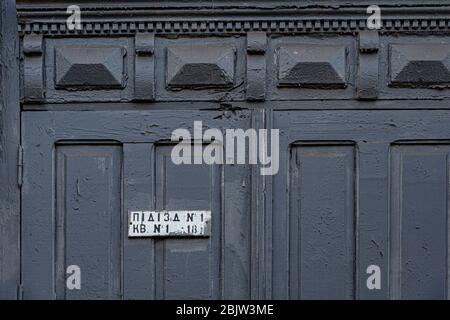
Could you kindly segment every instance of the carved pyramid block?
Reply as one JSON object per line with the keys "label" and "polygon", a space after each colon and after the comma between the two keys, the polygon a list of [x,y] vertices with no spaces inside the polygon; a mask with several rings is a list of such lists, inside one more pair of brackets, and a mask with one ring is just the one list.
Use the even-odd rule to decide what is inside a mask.
{"label": "carved pyramid block", "polygon": [[298,87],[321,88],[344,88],[346,85],[346,50],[345,46],[335,45],[320,45],[302,44],[300,45],[288,45],[280,47],[278,55],[279,61],[278,85],[282,87]]}
{"label": "carved pyramid block", "polygon": [[235,52],[232,46],[225,45],[175,45],[167,47],[167,86],[172,89],[183,88],[189,88],[193,89],[200,88],[215,88],[228,87],[232,86],[234,82]]}
{"label": "carved pyramid block", "polygon": [[396,86],[407,86],[424,87],[442,84],[450,84],[450,45],[446,44],[392,44],[390,47],[390,69],[391,85]]}
{"label": "carved pyramid block", "polygon": [[72,88],[76,89],[97,88],[119,88],[124,86],[124,64],[123,60],[124,54],[124,49],[120,47],[103,46],[95,47],[83,47],[66,46],[55,48],[55,83],[57,88]]}

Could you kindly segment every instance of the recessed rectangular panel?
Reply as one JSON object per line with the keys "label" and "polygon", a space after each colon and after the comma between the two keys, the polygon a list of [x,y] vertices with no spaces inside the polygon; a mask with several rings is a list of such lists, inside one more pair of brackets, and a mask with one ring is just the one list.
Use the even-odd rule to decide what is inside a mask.
{"label": "recessed rectangular panel", "polygon": [[156,276],[156,292],[157,298],[174,299],[205,299],[218,297],[220,242],[220,227],[221,223],[220,202],[220,181],[218,167],[205,164],[177,165],[172,162],[170,157],[172,145],[161,145],[156,147],[156,209],[161,210],[211,210],[211,233],[209,238],[187,238],[156,240],[155,272]]}
{"label": "recessed rectangular panel", "polygon": [[[135,62],[134,37],[111,37],[45,38],[42,66],[42,72],[33,69],[29,72],[40,74],[43,79],[44,100],[48,103],[91,102],[110,102],[129,101],[134,98],[135,82]],[[72,110],[78,110],[81,106],[71,106]]]}
{"label": "recessed rectangular panel", "polygon": [[434,43],[430,42],[426,43],[397,44],[392,44],[389,46],[390,54],[390,86],[417,87],[432,87],[438,85],[446,88],[450,83],[450,45],[447,43]]}
{"label": "recessed rectangular panel", "polygon": [[354,187],[355,175],[355,151],[353,145],[301,145],[294,147],[291,151],[291,177],[290,206],[291,210],[290,221],[291,242],[290,247],[291,269],[290,275],[291,291],[291,298],[314,299],[349,299],[354,297],[355,243],[355,191]]}
{"label": "recessed rectangular panel", "polygon": [[122,88],[126,75],[124,71],[124,64],[125,48],[118,46],[85,46],[61,46],[55,47],[55,84],[56,88],[70,88],[73,90],[84,90],[88,88]]}
{"label": "recessed rectangular panel", "polygon": [[167,86],[174,89],[187,88],[205,88],[228,87],[232,85],[234,81],[235,55],[235,50],[232,46],[226,45],[214,45],[210,44],[194,45],[172,45],[167,48]]}
{"label": "recessed rectangular panel", "polygon": [[[121,186],[121,147],[116,145],[96,145],[63,145],[57,146],[56,154],[57,226],[56,251],[57,285],[57,297],[64,299],[112,299],[120,297],[120,290],[121,250],[120,246]],[[80,270],[80,287],[70,290],[66,285],[66,269],[70,266],[74,266]],[[76,284],[77,279],[73,278],[72,284]]]}
{"label": "recessed rectangular panel", "polygon": [[278,100],[290,100],[353,99],[355,82],[357,53],[356,37],[344,35],[337,37],[313,37],[308,35],[271,37],[268,42],[268,49],[266,55],[266,67],[268,76],[266,77],[267,99]]}
{"label": "recessed rectangular panel", "polygon": [[393,147],[392,154],[392,175],[391,250],[392,297],[407,299],[445,299],[447,294],[448,201],[448,186],[449,182],[448,171],[449,164],[448,159],[450,146],[442,145],[398,145]]}
{"label": "recessed rectangular panel", "polygon": [[345,88],[346,84],[346,47],[341,45],[327,45],[298,44],[294,45],[285,45],[280,47],[278,51],[279,62],[278,79],[278,85],[282,86],[320,88]]}
{"label": "recessed rectangular panel", "polygon": [[200,38],[192,37],[179,37],[175,38],[163,37],[155,37],[154,46],[155,72],[155,99],[159,101],[221,101],[225,98],[241,100],[245,98],[246,54],[246,37],[220,36],[205,36]]}

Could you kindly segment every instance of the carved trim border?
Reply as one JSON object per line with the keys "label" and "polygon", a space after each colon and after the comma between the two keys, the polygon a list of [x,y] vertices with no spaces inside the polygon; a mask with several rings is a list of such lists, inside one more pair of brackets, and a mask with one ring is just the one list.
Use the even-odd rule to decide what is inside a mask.
{"label": "carved trim border", "polygon": [[[309,18],[305,19],[288,19],[226,20],[211,20],[151,21],[120,21],[116,22],[94,21],[82,23],[82,30],[68,30],[64,22],[47,22],[43,21],[19,22],[19,34],[25,34],[37,33],[51,36],[68,35],[105,35],[145,33],[149,32],[158,34],[185,33],[189,34],[216,33],[242,33],[259,31],[271,33],[352,33],[366,30],[366,19],[339,18],[341,19]],[[384,33],[409,32],[450,32],[450,17],[440,17],[438,18],[388,18],[382,20],[383,24],[379,32]]]}

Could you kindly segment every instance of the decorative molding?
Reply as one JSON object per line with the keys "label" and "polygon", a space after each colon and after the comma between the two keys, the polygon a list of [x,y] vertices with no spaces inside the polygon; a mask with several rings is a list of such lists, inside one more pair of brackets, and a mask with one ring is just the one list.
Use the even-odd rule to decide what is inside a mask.
{"label": "decorative molding", "polygon": [[83,47],[77,46],[61,46],[55,48],[55,87],[59,89],[83,90],[91,88],[93,89],[108,88],[123,88],[126,84],[125,60],[126,50],[124,47],[116,46],[87,46]]}
{"label": "decorative molding", "polygon": [[[83,29],[73,31],[66,28],[67,11],[67,6],[74,3],[67,1],[42,1],[36,4],[28,0],[18,0],[19,31],[23,34],[40,33],[50,36],[57,35],[96,35],[148,33],[163,34],[243,33],[252,32],[281,33],[307,33],[316,32],[351,33],[367,30],[366,23],[368,16],[366,9],[373,1],[358,1],[357,4],[332,1],[240,1],[151,1],[137,0],[124,2],[120,1],[84,1],[80,4]],[[380,0],[376,3],[382,8],[382,27],[378,32],[448,32],[450,28],[450,6],[447,0],[421,1],[403,1],[399,4],[389,0]]]}
{"label": "decorative molding", "polygon": [[295,44],[281,46],[278,51],[279,66],[278,75],[278,87],[293,87],[316,88],[328,89],[339,88],[345,88],[347,84],[347,50],[345,46],[341,45]]}
{"label": "decorative molding", "polygon": [[167,59],[166,84],[170,89],[177,90],[184,88],[198,89],[203,88],[224,88],[231,87],[234,83],[235,55],[235,49],[229,45],[210,45],[202,44],[200,45],[172,45],[167,47]]}
{"label": "decorative molding", "polygon": [[246,98],[250,101],[260,101],[265,99],[266,73],[266,62],[265,55],[267,47],[267,35],[263,32],[249,32],[247,35],[247,79]]}
{"label": "decorative molding", "polygon": [[[256,21],[250,20],[228,21],[208,20],[209,21],[196,20],[174,21],[131,21],[109,22],[102,21],[92,22],[83,22],[81,30],[67,30],[65,22],[52,22],[48,21],[38,22],[19,22],[19,33],[23,35],[35,33],[48,36],[71,35],[118,35],[142,33],[171,34],[171,33],[180,34],[185,33],[189,34],[204,33],[208,34],[241,33],[260,31],[270,33],[353,33],[366,30],[366,19],[339,18],[333,19],[313,18],[305,19],[301,18],[284,20],[274,19],[266,20],[260,19]],[[450,18],[428,18],[418,19],[399,18],[397,19],[385,19],[379,31],[385,33],[408,32],[450,32]]]}
{"label": "decorative molding", "polygon": [[44,86],[43,82],[44,78],[43,69],[43,46],[44,44],[42,35],[36,34],[32,34],[28,35],[25,35],[23,41],[24,65],[23,71],[24,75],[24,101],[29,102],[41,102],[44,98]]}
{"label": "decorative molding", "polygon": [[[444,82],[431,79],[417,80],[421,76],[408,71],[408,79],[401,78],[391,62],[378,61],[392,56],[390,45],[396,42],[392,39],[418,36],[444,38],[450,37],[450,6],[447,1],[406,0],[394,5],[391,0],[379,0],[382,11],[382,29],[374,31],[368,30],[365,2],[336,4],[332,1],[275,1],[267,0],[239,2],[235,1],[156,1],[134,0],[127,1],[113,0],[105,2],[83,1],[80,5],[82,13],[81,30],[68,30],[66,24],[68,0],[49,1],[43,0],[39,5],[30,0],[18,0],[19,33],[23,38],[24,60],[23,65],[25,102],[85,101],[92,98],[101,101],[149,101],[171,99],[185,99],[191,101],[199,99],[245,99],[249,101],[262,101],[268,99],[336,98],[347,99],[373,100],[395,91],[394,87],[448,88],[447,69],[441,69]],[[87,96],[73,90],[82,87],[77,84],[68,85],[58,81],[58,68],[54,68],[53,46],[70,45],[74,41],[100,42],[114,46],[122,38],[128,51],[126,70],[131,84],[114,91],[114,95],[104,94],[94,83]],[[321,43],[288,41],[288,39],[319,38],[325,39]],[[448,56],[426,64],[430,66],[447,66]],[[118,81],[109,78],[105,86],[113,88]],[[417,66],[420,61],[415,61],[408,66],[421,73]],[[349,42],[341,43],[333,42],[338,38],[350,38]],[[300,55],[290,50],[291,46],[301,50]],[[218,38],[210,46],[207,38]],[[354,44],[355,36],[358,36],[358,47]],[[324,89],[317,96],[315,89]],[[196,47],[200,48],[194,53],[190,52]],[[129,55],[130,49],[135,57]]]}
{"label": "decorative molding", "polygon": [[155,97],[154,70],[154,34],[137,34],[135,37],[135,55],[136,53],[135,62],[135,79],[134,90],[135,100],[140,101],[153,101]]}
{"label": "decorative molding", "polygon": [[430,43],[390,44],[390,86],[397,87],[443,87],[448,88],[450,85],[450,44],[446,43]]}
{"label": "decorative molding", "polygon": [[379,45],[379,35],[377,31],[361,31],[358,36],[359,53],[358,60],[358,65],[356,97],[362,100],[372,100],[377,99],[379,90],[378,86],[379,68],[379,59],[378,55]]}

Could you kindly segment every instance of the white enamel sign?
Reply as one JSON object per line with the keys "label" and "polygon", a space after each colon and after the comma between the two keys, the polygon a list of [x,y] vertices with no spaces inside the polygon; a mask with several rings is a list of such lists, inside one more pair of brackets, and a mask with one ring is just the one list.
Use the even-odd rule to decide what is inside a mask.
{"label": "white enamel sign", "polygon": [[131,211],[129,214],[129,222],[128,237],[206,237],[210,235],[211,229],[210,223],[211,219],[211,211],[185,210],[181,210],[177,211]]}

